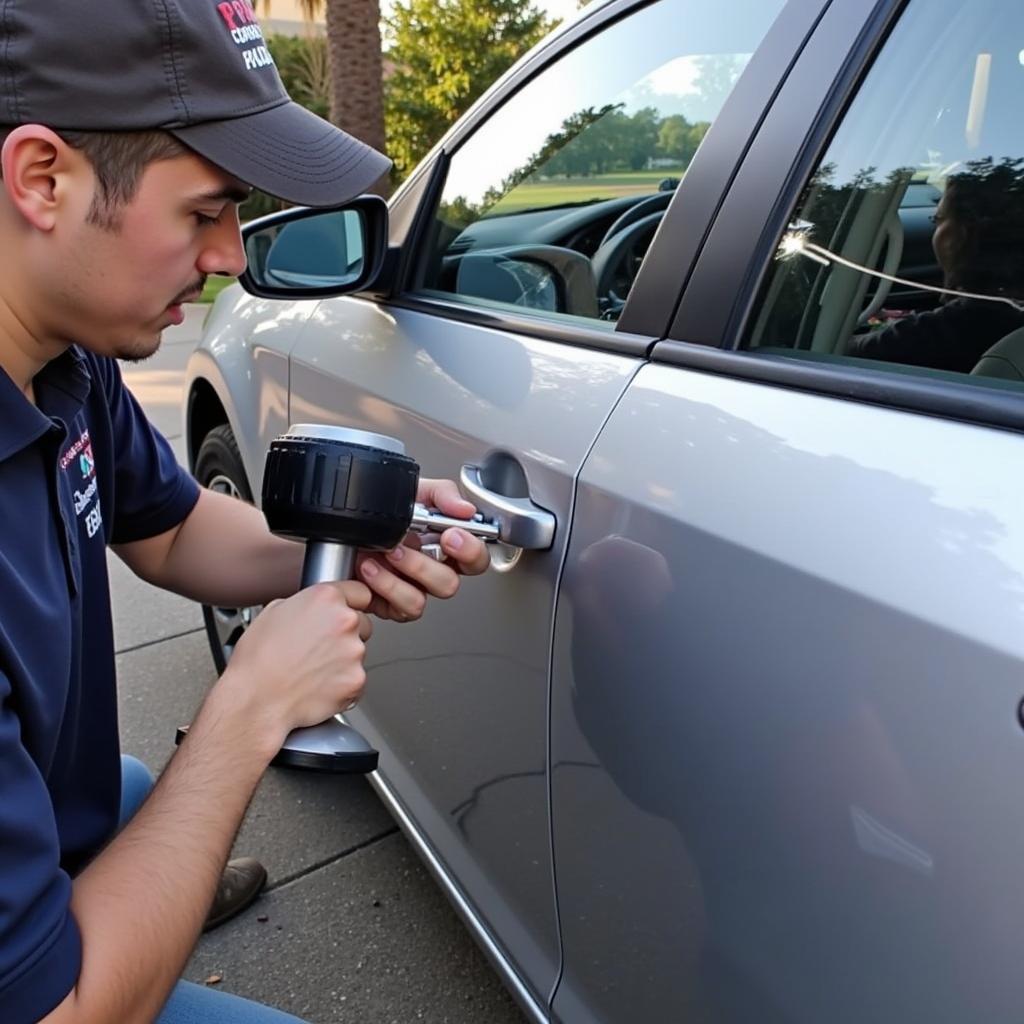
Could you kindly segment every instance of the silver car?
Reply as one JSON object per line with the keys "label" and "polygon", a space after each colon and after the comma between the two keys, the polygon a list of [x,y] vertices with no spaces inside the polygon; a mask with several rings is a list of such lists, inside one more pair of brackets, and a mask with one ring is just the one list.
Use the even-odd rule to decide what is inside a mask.
{"label": "silver car", "polygon": [[[267,445],[293,423],[336,424],[399,438],[428,475],[461,478],[483,513],[504,508],[554,524],[552,542],[493,548],[494,569],[411,627],[381,627],[372,646],[368,695],[346,719],[381,753],[374,784],[442,882],[531,1019],[569,1024],[650,1021],[991,1024],[1024,1020],[1024,799],[1024,436],[1024,6],[1015,0],[614,0],[592,6],[528,55],[463,117],[388,202],[323,213],[295,210],[249,227],[247,285],[221,295],[190,365],[186,416],[190,460],[204,484],[258,500]],[[206,609],[215,656],[223,662],[251,610]]]}

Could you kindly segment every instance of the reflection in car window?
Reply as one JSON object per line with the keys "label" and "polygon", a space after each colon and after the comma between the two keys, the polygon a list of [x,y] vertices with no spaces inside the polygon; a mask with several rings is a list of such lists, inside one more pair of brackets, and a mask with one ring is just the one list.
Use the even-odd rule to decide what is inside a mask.
{"label": "reflection in car window", "polygon": [[712,7],[706,0],[663,0],[628,16],[570,51],[506,102],[454,153],[420,279],[420,290],[491,307],[512,308],[546,316],[580,316],[614,325],[666,207],[702,140],[749,59],[783,5],[783,0],[726,0]]}
{"label": "reflection in car window", "polygon": [[792,217],[744,345],[752,350],[835,360],[870,360],[873,367],[912,367],[932,375],[970,375],[971,382],[999,387],[1024,386],[1024,130],[1019,100],[1024,93],[1024,7],[1016,0],[912,0],[864,83]]}

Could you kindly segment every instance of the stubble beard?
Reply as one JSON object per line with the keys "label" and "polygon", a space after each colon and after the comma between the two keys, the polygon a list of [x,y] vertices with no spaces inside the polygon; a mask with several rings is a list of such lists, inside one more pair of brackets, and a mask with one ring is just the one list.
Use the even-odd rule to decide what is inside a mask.
{"label": "stubble beard", "polygon": [[[155,337],[151,339],[141,337],[120,347],[115,354],[116,359],[133,364],[142,362],[156,354],[160,347],[162,340],[162,335],[166,327],[156,329]],[[186,289],[179,293],[169,305],[178,305],[202,293],[205,287],[207,278],[205,276],[189,285]]]}
{"label": "stubble beard", "polygon": [[132,341],[121,344],[114,353],[115,358],[126,363],[135,364],[143,362],[156,354],[160,347],[162,340],[162,329],[156,331],[155,336],[151,338],[147,337],[139,337]]}

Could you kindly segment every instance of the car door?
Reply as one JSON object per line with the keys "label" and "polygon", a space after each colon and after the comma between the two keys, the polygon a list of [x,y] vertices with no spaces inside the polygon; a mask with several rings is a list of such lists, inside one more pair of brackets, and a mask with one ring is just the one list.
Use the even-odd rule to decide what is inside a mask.
{"label": "car door", "polygon": [[[428,476],[459,477],[463,466],[475,467],[484,500],[528,502],[555,522],[554,541],[547,550],[494,549],[494,572],[466,583],[455,601],[433,603],[416,626],[380,626],[370,652],[368,694],[347,719],[381,750],[378,784],[527,1008],[543,1019],[560,967],[549,823],[548,730],[550,646],[555,589],[569,533],[576,476],[602,425],[670,320],[680,285],[657,268],[667,258],[677,273],[691,258],[765,101],[764,82],[776,83],[821,4],[798,1],[766,53],[750,60],[783,3],[729,0],[730,22],[699,0],[663,0],[655,4],[613,3],[576,24],[558,43],[542,48],[472,113],[392,204],[393,223],[404,242],[393,261],[407,274],[390,296],[337,299],[320,304],[290,353],[291,422],[332,422],[400,438]],[[685,250],[643,257],[665,216],[686,218]],[[712,124],[749,61],[747,70],[719,134]],[[671,139],[659,126],[672,118]]]}
{"label": "car door", "polygon": [[[584,464],[556,615],[552,688],[552,818],[564,970],[552,1009],[556,1021],[688,1020],[777,1022],[1010,1021],[1020,1017],[1018,952],[1024,942],[1024,815],[1016,788],[1024,768],[1020,707],[1024,686],[1024,277],[1020,269],[1024,14],[1012,0],[886,2],[833,2],[766,116],[708,236],[669,334],[630,384]],[[918,219],[911,189],[936,191],[931,263],[918,278],[905,276],[923,250],[901,244]],[[939,279],[948,293],[926,292]]]}

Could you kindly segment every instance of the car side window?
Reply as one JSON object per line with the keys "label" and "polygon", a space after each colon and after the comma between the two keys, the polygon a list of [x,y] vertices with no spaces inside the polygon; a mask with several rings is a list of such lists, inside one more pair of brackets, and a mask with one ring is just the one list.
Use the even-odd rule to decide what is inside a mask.
{"label": "car side window", "polygon": [[784,4],[784,0],[662,0],[632,13],[572,49],[519,90],[454,152],[419,275],[417,292],[476,305],[559,318],[580,317],[614,327],[659,222],[700,143],[747,62]]}
{"label": "car side window", "polygon": [[868,74],[793,213],[742,345],[752,352],[872,366],[1002,388],[1024,387],[1024,127],[1020,105],[1024,92],[1024,6],[1017,0],[912,0]]}

